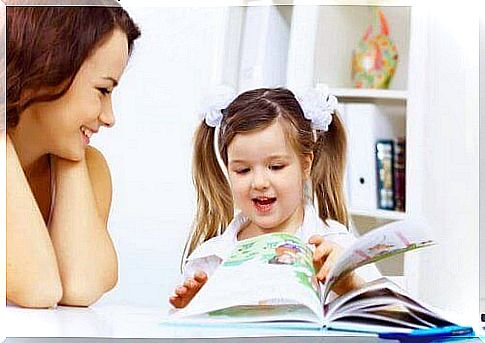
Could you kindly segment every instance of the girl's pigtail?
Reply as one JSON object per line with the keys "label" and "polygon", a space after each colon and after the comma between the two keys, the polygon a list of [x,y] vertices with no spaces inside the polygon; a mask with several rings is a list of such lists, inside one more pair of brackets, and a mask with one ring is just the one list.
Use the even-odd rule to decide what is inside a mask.
{"label": "girl's pigtail", "polygon": [[228,182],[218,162],[214,148],[214,142],[215,128],[208,126],[203,120],[195,132],[193,159],[193,181],[196,189],[197,197],[197,210],[194,225],[192,231],[184,249],[182,261],[182,268],[186,258],[193,252],[198,245],[218,235],[219,228],[223,232],[233,218],[234,213],[232,196]]}
{"label": "girl's pigtail", "polygon": [[345,171],[347,142],[345,128],[337,112],[335,112],[328,131],[318,131],[317,138],[314,149],[314,159],[311,174],[312,182],[312,186],[318,202],[319,215],[322,220],[332,219],[344,224],[347,228],[349,225],[348,214],[346,206],[343,183]]}

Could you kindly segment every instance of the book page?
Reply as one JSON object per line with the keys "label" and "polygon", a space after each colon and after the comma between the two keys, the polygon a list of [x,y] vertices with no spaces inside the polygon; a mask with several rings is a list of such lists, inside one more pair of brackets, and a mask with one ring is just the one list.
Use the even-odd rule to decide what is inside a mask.
{"label": "book page", "polygon": [[326,323],[329,327],[333,326],[335,322],[346,322],[348,326],[355,322],[363,326],[363,320],[367,320],[370,327],[376,324],[383,326],[388,326],[388,330],[393,330],[397,327],[422,328],[428,328],[452,325],[456,325],[434,311],[427,305],[413,298],[398,286],[384,278],[370,282],[363,287],[352,291],[344,295],[332,302],[324,306]]}
{"label": "book page", "polygon": [[385,258],[434,244],[432,240],[427,237],[426,232],[426,226],[420,222],[408,220],[390,223],[373,230],[358,238],[358,240],[347,249],[336,262],[335,266],[328,275],[323,294],[323,299],[325,300],[331,288],[342,276],[355,269],[361,266],[378,261]]}
{"label": "book page", "polygon": [[298,238],[292,235],[281,233],[273,233],[259,236],[239,242],[231,254],[213,274],[187,307],[175,313],[173,317],[178,318],[195,316],[205,314],[206,319],[233,321],[234,317],[239,321],[248,320],[252,321],[273,320],[295,320],[319,322],[323,322],[323,311],[320,299],[320,285],[316,279],[312,259],[312,250]]}

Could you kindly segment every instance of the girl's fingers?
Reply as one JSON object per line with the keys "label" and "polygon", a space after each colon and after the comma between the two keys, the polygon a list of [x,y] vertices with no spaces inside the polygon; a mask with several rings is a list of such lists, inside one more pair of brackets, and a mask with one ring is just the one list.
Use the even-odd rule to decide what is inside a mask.
{"label": "girl's fingers", "polygon": [[201,281],[196,281],[196,280],[191,278],[187,279],[184,283],[184,286],[187,288],[188,292],[192,293],[198,291],[202,286],[205,283],[206,279],[204,279],[203,277],[198,279]]}
{"label": "girl's fingers", "polygon": [[199,283],[192,278],[187,278],[184,283],[183,285],[188,289],[190,290],[196,288],[197,288],[198,284]]}
{"label": "girl's fingers", "polygon": [[175,289],[175,294],[179,296],[183,296],[187,294],[188,289],[184,286],[180,286]]}
{"label": "girl's fingers", "polygon": [[191,296],[197,292],[207,280],[207,277],[204,272],[203,274],[195,275],[194,278],[187,278],[185,281],[183,286],[187,289],[187,294],[190,294]]}
{"label": "girl's fingers", "polygon": [[173,307],[178,308],[182,308],[186,306],[191,299],[192,298],[189,292],[185,291],[184,290],[183,294],[178,294],[183,287],[178,287],[175,292],[176,294],[169,297],[169,302]]}
{"label": "girl's fingers", "polygon": [[321,268],[317,274],[317,279],[322,282],[324,282],[331,268],[330,264],[329,263],[325,263]]}
{"label": "girl's fingers", "polygon": [[194,280],[198,282],[203,284],[204,283],[207,281],[207,274],[205,272],[201,271],[197,271],[194,275]]}
{"label": "girl's fingers", "polygon": [[170,296],[169,299],[170,304],[175,307],[178,308],[179,308],[180,304],[180,297],[176,296]]}
{"label": "girl's fingers", "polygon": [[319,281],[324,281],[328,275],[329,273],[335,265],[336,260],[337,260],[339,255],[338,252],[338,246],[333,248],[331,252],[326,258],[317,274],[317,279],[321,280]]}
{"label": "girl's fingers", "polygon": [[314,262],[318,262],[322,260],[325,256],[325,258],[332,252],[333,248],[333,246],[329,243],[323,243],[317,247],[314,253],[313,258]]}
{"label": "girl's fingers", "polygon": [[189,301],[188,299],[184,297],[173,296],[169,298],[169,300],[170,304],[176,308],[181,308],[185,307],[188,303]]}
{"label": "girl's fingers", "polygon": [[324,256],[328,255],[328,248],[325,240],[323,236],[319,235],[313,235],[309,238],[308,243],[312,244],[316,247],[313,254],[313,260],[315,267],[315,268],[319,269],[320,265],[322,261],[321,261]]}
{"label": "girl's fingers", "polygon": [[204,285],[208,278],[206,273],[202,271],[197,271],[192,279],[191,276],[185,280],[182,286],[178,286],[175,290],[175,295],[170,296],[169,299],[170,304],[176,308],[180,308],[184,307],[188,304],[203,285]]}
{"label": "girl's fingers", "polygon": [[183,307],[183,298],[177,295],[174,295],[169,297],[169,303],[176,308],[180,308]]}
{"label": "girl's fingers", "polygon": [[324,237],[320,235],[314,235],[310,237],[309,242],[310,244],[314,244],[316,248],[314,252],[313,257],[314,262],[318,262],[331,253],[334,247],[332,243],[328,241],[326,241]]}
{"label": "girl's fingers", "polygon": [[308,243],[310,244],[317,245],[322,244],[325,240],[323,236],[319,235],[312,235],[309,239]]}

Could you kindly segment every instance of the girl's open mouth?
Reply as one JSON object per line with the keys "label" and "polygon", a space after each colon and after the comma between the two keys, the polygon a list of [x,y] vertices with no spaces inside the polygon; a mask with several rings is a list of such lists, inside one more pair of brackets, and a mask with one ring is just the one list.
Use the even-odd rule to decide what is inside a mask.
{"label": "girl's open mouth", "polygon": [[254,205],[257,211],[260,212],[265,213],[270,211],[276,201],[276,197],[258,197],[252,199]]}

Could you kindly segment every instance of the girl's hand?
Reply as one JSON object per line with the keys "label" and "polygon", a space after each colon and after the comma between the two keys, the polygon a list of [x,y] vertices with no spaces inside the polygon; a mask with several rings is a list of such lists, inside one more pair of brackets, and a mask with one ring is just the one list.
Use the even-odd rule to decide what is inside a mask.
{"label": "girl's hand", "polygon": [[[309,243],[315,245],[315,251],[313,257],[313,262],[317,273],[316,277],[320,281],[324,283],[329,273],[333,268],[338,258],[342,255],[343,251],[341,246],[333,242],[326,240],[322,235],[314,235],[309,238]],[[340,280],[332,287],[335,292],[339,294],[342,294],[354,289],[361,287],[364,283],[362,279],[352,271]]]}
{"label": "girl's hand", "polygon": [[170,304],[176,308],[182,308],[186,306],[198,292],[207,281],[208,278],[206,273],[200,270],[195,273],[193,277],[187,278],[182,286],[178,286],[175,290],[175,295],[171,296],[169,299]]}

